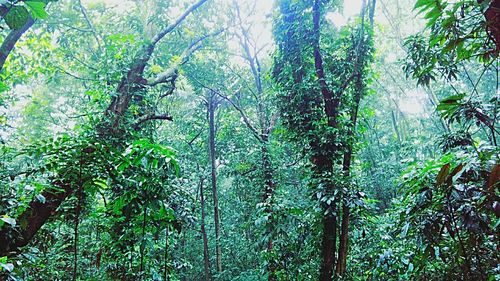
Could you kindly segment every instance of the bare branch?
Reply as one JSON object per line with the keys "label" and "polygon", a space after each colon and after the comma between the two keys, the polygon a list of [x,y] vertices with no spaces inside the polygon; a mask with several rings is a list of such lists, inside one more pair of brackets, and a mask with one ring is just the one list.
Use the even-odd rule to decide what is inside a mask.
{"label": "bare branch", "polygon": [[99,79],[89,78],[84,77],[80,77],[76,75],[71,73],[60,67],[56,67],[60,72],[65,74],[73,78],[78,80],[91,81],[99,81]]}
{"label": "bare branch", "polygon": [[229,102],[240,114],[245,124],[259,142],[264,142],[262,136],[255,127],[247,116],[242,108],[236,104],[233,100],[217,91],[215,91],[216,94]]}
{"label": "bare branch", "polygon": [[[118,99],[114,99],[108,110],[112,110],[116,111],[119,107],[127,107],[130,96],[129,90],[131,84],[143,84],[144,79],[143,76],[144,70],[154,51],[158,42],[169,33],[175,29],[186,17],[208,0],[201,0],[190,7],[173,23],[156,35],[152,42],[145,44],[139,52],[131,65],[127,75],[123,77],[122,82],[118,87],[117,91],[125,95],[122,100]],[[117,103],[123,103],[119,106]]]}
{"label": "bare branch", "polygon": [[[245,124],[250,130],[255,138],[260,142],[264,142],[262,136],[255,127],[245,113],[240,106],[239,106],[232,100],[228,97],[220,93],[221,92],[204,84],[195,78],[191,77],[194,81],[202,87],[210,91],[223,99],[228,101],[240,114]],[[234,92],[239,92],[240,89],[239,89]]]}
{"label": "bare branch", "polygon": [[223,32],[224,28],[213,33],[202,36],[198,38],[189,45],[181,54],[179,59],[174,62],[172,66],[171,66],[165,71],[161,73],[150,82],[146,83],[150,86],[154,86],[163,83],[175,81],[180,66],[186,63],[191,55],[197,50],[201,47],[203,41],[210,37],[216,36]]}
{"label": "bare branch", "polygon": [[52,22],[47,22],[47,24],[54,25],[60,25],[64,26],[68,28],[68,30],[75,30],[80,32],[89,33],[94,32],[90,29],[87,29],[70,25],[64,22],[60,21],[54,21]]}
{"label": "bare branch", "polygon": [[173,121],[173,117],[167,114],[158,115],[152,114],[148,114],[150,115],[145,115],[137,119],[136,123],[134,124],[134,128],[138,128],[140,124],[141,124],[148,121],[155,120],[164,120]]}
{"label": "bare branch", "polygon": [[88,16],[87,12],[85,8],[81,2],[81,0],[78,0],[78,1],[80,8],[80,9],[87,24],[91,30],[95,39],[96,39],[98,45],[98,49],[102,51],[102,47],[100,38],[94,26],[90,20]]}
{"label": "bare branch", "polygon": [[166,28],[156,35],[152,41],[152,45],[156,45],[161,39],[173,30],[190,14],[203,4],[209,0],[201,0],[191,6],[180,16],[171,24],[168,26]]}
{"label": "bare branch", "polygon": [[195,135],[196,136],[192,138],[188,143],[188,144],[192,149],[192,143],[202,134],[203,130],[201,130]]}

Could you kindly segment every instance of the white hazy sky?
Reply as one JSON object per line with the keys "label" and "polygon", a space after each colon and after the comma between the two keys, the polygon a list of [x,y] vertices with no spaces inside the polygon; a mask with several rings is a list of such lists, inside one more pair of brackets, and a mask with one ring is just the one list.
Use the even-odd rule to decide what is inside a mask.
{"label": "white hazy sky", "polygon": [[331,21],[332,21],[335,26],[340,27],[346,24],[350,18],[354,16],[359,14],[361,9],[362,4],[362,0],[345,0],[344,2],[343,9],[339,12],[331,13],[327,15],[327,19]]}
{"label": "white hazy sky", "polygon": [[[272,51],[273,42],[271,17],[274,9],[274,0],[237,0],[243,5],[246,3],[255,3],[255,8],[256,12],[246,11],[247,13],[251,13],[251,15],[245,15],[245,10],[241,10],[242,14],[243,20],[250,23],[252,36],[256,41],[258,48],[263,48],[261,55],[270,54]],[[344,25],[354,16],[358,15],[361,9],[362,0],[345,0],[344,2],[343,9],[339,12],[331,13],[326,16],[335,26],[340,27]],[[235,50],[239,47],[237,42],[230,42],[230,48]],[[226,5],[232,5],[232,0],[220,0],[226,3]]]}
{"label": "white hazy sky", "polygon": [[[266,41],[261,44],[269,44],[272,39],[270,19],[270,15],[272,14],[274,6],[274,0],[236,0],[242,4],[255,2],[256,13],[249,18],[248,18],[253,24],[255,35],[261,35],[260,41]],[[342,11],[334,13],[330,13],[327,17],[330,21],[338,27],[345,25],[351,17],[359,14],[361,7],[362,0],[344,0],[344,3]],[[131,2],[122,0],[82,0],[83,4],[86,5],[97,3],[105,3],[108,7],[116,9],[125,13],[127,12],[132,4]],[[232,0],[221,0],[223,5],[232,5]],[[172,19],[177,16],[173,14],[179,14],[184,11],[175,9],[173,11]],[[195,0],[190,1],[186,0],[185,3],[195,3]],[[246,11],[242,11],[243,14]]]}

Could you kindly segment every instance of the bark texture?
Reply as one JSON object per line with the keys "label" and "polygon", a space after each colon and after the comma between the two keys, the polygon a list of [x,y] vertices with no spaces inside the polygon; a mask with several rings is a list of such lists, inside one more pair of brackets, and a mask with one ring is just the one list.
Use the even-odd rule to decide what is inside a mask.
{"label": "bark texture", "polygon": [[0,256],[12,256],[18,254],[20,248],[27,245],[42,226],[48,221],[50,217],[56,214],[57,209],[63,200],[64,201],[72,192],[72,185],[66,182],[56,181],[52,183],[56,188],[42,192],[42,195],[45,199],[45,203],[35,198],[30,204],[26,211],[21,214],[22,215],[15,220],[18,222],[19,227],[14,228],[5,226],[0,230]]}

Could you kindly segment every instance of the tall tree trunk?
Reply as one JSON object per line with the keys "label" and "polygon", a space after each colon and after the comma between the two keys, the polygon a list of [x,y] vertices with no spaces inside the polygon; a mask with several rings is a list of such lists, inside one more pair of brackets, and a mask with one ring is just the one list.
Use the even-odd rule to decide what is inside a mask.
{"label": "tall tree trunk", "polygon": [[[362,22],[361,27],[360,37],[357,49],[357,58],[354,71],[356,76],[354,91],[355,91],[353,102],[350,112],[350,119],[351,123],[348,129],[348,135],[351,139],[344,154],[343,161],[343,170],[344,176],[348,181],[350,176],[350,171],[353,155],[353,144],[355,136],[360,101],[365,91],[366,86],[364,80],[364,69],[368,62],[368,57],[367,49],[371,40],[371,33],[367,33],[369,38],[365,39],[365,16],[367,6],[368,8],[370,29],[373,30],[375,6],[376,4],[376,0],[369,1],[368,5],[366,0],[363,0],[362,6],[361,17]],[[347,266],[347,260],[349,235],[350,209],[347,200],[349,199],[344,197],[342,209],[341,235],[339,241],[339,255],[336,269],[336,273],[341,276],[345,274]]]}
{"label": "tall tree trunk", "polygon": [[336,269],[336,273],[340,276],[344,275],[346,271],[347,260],[348,244],[348,240],[350,216],[350,208],[344,200],[342,207],[342,214],[341,231],[341,235],[339,241],[339,247],[337,264]]}
{"label": "tall tree trunk", "polygon": [[[342,206],[342,212],[341,233],[339,241],[338,261],[336,267],[336,273],[340,276],[344,275],[346,271],[347,261],[349,234],[350,210],[348,203],[348,199],[345,193],[344,195]],[[348,132],[349,137],[351,137],[351,141],[353,141],[354,133],[356,128],[359,105],[362,93],[364,92],[362,79],[361,75],[358,75],[356,90],[353,107],[351,110],[351,127]],[[350,173],[350,169],[352,160],[353,148],[353,143],[349,143],[347,149],[343,157],[343,171],[345,179],[349,181]]]}
{"label": "tall tree trunk", "polygon": [[[321,0],[314,0],[313,7],[313,34],[314,38],[313,47],[313,51],[316,74],[323,98],[324,102],[324,111],[327,118],[329,127],[336,128],[338,123],[337,118],[342,92],[333,93],[327,84],[323,64],[320,46]],[[337,218],[335,212],[337,203],[333,200],[323,219],[323,233],[321,251],[320,281],[328,281],[332,280],[335,263],[336,253],[337,229]],[[312,159],[316,170],[316,176],[323,180],[326,174],[331,174],[333,171],[333,164],[332,159],[335,155],[336,148],[330,147],[328,155],[320,155]],[[327,193],[333,196],[335,187],[327,178]],[[318,148],[318,144],[312,144],[312,148]],[[345,88],[350,81],[346,81]]]}
{"label": "tall tree trunk", "polygon": [[[371,40],[372,40],[370,33],[368,33],[368,38],[365,40],[365,19],[366,9],[368,6],[370,29],[373,30],[375,6],[376,4],[376,0],[369,1],[368,5],[366,0],[363,0],[361,14],[361,29],[359,41],[357,49],[357,57],[354,70],[355,76],[355,84],[354,90],[355,92],[352,106],[350,110],[350,119],[351,123],[348,129],[348,135],[351,139],[347,146],[347,150],[344,152],[343,161],[343,168],[344,177],[349,181],[350,174],[350,170],[353,154],[353,144],[355,136],[359,107],[360,102],[365,90],[364,73],[364,69],[368,62],[368,57],[367,49]],[[347,200],[349,199],[344,197],[342,209],[341,235],[339,241],[339,254],[336,269],[336,273],[340,276],[344,275],[346,271],[347,265],[349,234],[350,210]]]}
{"label": "tall tree trunk", "polygon": [[[396,116],[393,110],[391,110],[391,117],[393,128],[396,134],[398,141],[399,146],[403,145],[402,144],[402,141],[401,134],[399,130],[397,121]],[[399,157],[399,155],[396,156]]]}
{"label": "tall tree trunk", "polygon": [[[337,205],[336,201],[334,200],[326,207],[323,219],[323,233],[321,249],[320,281],[330,281],[332,280],[336,257],[337,226],[337,217],[335,213]],[[328,155],[319,155],[312,158],[312,162],[315,164],[314,177],[325,185],[328,196],[333,196],[335,188],[336,188],[328,177],[333,171],[333,163],[331,157]]]}
{"label": "tall tree trunk", "polygon": [[[73,273],[72,280],[75,281],[77,280],[78,266],[78,247],[79,229],[80,215],[82,207],[82,198],[83,194],[82,185],[81,179],[79,185],[78,190],[76,195],[77,199],[77,200],[75,208],[74,231],[74,240],[73,265]],[[80,167],[80,180],[82,175],[81,174],[81,164]],[[82,162],[80,159],[80,163]]]}
{"label": "tall tree trunk", "polygon": [[266,204],[265,211],[266,215],[268,215],[269,219],[266,225],[265,233],[268,237],[266,251],[269,255],[267,272],[268,270],[268,281],[274,281],[278,279],[275,273],[278,268],[278,265],[274,259],[270,256],[273,250],[273,243],[274,221],[272,212],[274,188],[273,172],[272,168],[271,157],[269,153],[268,146],[268,136],[263,134],[262,136],[261,153],[261,158],[264,183],[265,187],[263,199],[264,204]]}
{"label": "tall tree trunk", "polygon": [[[242,109],[233,102],[230,102],[241,114],[246,125],[252,132],[255,138],[259,141],[261,150],[261,164],[262,176],[264,185],[263,196],[263,202],[266,206],[264,212],[269,217],[264,232],[268,236],[266,248],[265,249],[268,255],[268,281],[278,280],[274,272],[279,268],[277,264],[271,256],[273,249],[273,241],[274,223],[272,217],[272,209],[274,189],[273,171],[272,169],[271,156],[268,149],[269,145],[269,134],[271,133],[273,125],[266,111],[263,103],[264,97],[264,90],[262,80],[261,63],[260,65],[258,54],[256,47],[251,45],[251,36],[247,27],[243,26],[244,21],[241,16],[241,13],[238,1],[232,0],[236,10],[236,14],[240,27],[241,35],[238,35],[239,39],[244,55],[243,57],[246,61],[249,67],[254,80],[254,85],[256,92],[256,107],[259,129],[255,128]],[[252,53],[253,46],[254,50]]]}
{"label": "tall tree trunk", "polygon": [[208,104],[209,122],[209,154],[211,166],[211,178],[212,192],[214,208],[214,223],[215,227],[216,249],[216,264],[218,272],[222,272],[222,253],[220,239],[220,228],[219,209],[217,188],[216,155],[216,149],[215,140],[216,136],[215,121],[215,113],[217,106],[217,102],[214,93],[210,93]]}
{"label": "tall tree trunk", "polygon": [[212,279],[210,271],[209,249],[208,248],[208,240],[205,227],[205,216],[206,218],[205,209],[204,184],[204,178],[200,176],[200,193],[201,215],[201,231],[203,239],[203,248],[204,260],[205,280],[208,281]]}
{"label": "tall tree trunk", "polygon": [[[320,281],[330,281],[332,280],[334,264],[335,264],[336,243],[337,237],[337,217],[333,214],[326,214],[323,219],[323,233],[321,249],[321,257],[322,259],[320,271]],[[335,203],[331,203],[334,204],[331,208],[334,209],[335,207]]]}

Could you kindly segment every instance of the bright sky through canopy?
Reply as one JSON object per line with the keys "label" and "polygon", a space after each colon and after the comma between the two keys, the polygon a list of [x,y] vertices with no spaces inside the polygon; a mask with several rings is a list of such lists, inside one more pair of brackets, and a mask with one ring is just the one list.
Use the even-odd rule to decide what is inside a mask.
{"label": "bright sky through canopy", "polygon": [[335,26],[337,27],[341,27],[345,25],[346,25],[350,18],[360,13],[362,2],[361,0],[348,0],[344,2],[342,11],[327,14],[326,16],[328,20],[332,21]]}

